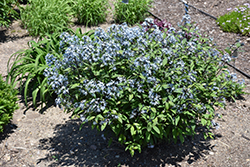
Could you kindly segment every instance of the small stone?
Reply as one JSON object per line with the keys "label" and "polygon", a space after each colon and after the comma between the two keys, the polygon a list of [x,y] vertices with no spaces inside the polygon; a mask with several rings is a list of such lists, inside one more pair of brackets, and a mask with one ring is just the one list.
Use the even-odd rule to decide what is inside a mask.
{"label": "small stone", "polygon": [[247,162],[250,161],[250,159],[246,159]]}
{"label": "small stone", "polygon": [[116,155],[115,158],[119,158],[119,155]]}
{"label": "small stone", "polygon": [[214,155],[214,152],[210,151],[209,152],[210,155]]}
{"label": "small stone", "polygon": [[250,43],[250,38],[247,38],[246,41]]}
{"label": "small stone", "polygon": [[97,146],[93,145],[92,145],[89,147],[93,150],[96,150],[97,148]]}
{"label": "small stone", "polygon": [[5,162],[6,161],[10,161],[11,158],[9,154],[6,154],[4,157]]}

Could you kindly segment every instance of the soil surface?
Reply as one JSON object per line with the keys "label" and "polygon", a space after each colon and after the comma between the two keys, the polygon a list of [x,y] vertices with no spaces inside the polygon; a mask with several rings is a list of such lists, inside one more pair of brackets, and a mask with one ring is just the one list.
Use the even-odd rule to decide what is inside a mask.
{"label": "soil surface", "polygon": [[[227,102],[227,109],[216,108],[216,113],[220,114],[223,118],[215,118],[216,122],[220,124],[220,128],[212,130],[215,135],[215,139],[204,140],[201,133],[206,130],[202,128],[197,128],[197,133],[193,140],[187,138],[183,144],[163,143],[152,149],[148,148],[143,150],[141,154],[135,153],[134,157],[130,156],[129,152],[125,152],[123,147],[115,142],[108,148],[108,141],[102,137],[102,133],[92,130],[90,126],[86,125],[80,130],[79,129],[81,122],[79,119],[71,119],[70,114],[67,114],[58,108],[52,105],[47,108],[35,110],[30,106],[26,107],[21,99],[19,102],[20,109],[15,112],[12,122],[6,126],[4,133],[0,134],[0,166],[7,167],[18,167],[20,166],[33,167],[87,166],[147,166],[151,167],[164,166],[185,166],[244,167],[250,167],[250,95],[243,95],[244,98],[235,102]],[[213,38],[219,48],[223,49],[232,44],[239,38],[245,45],[240,49],[245,51],[239,53],[234,66],[250,75],[250,37],[242,36],[238,34],[222,32],[214,19],[201,13],[193,8],[188,8],[193,22],[194,20],[199,26],[201,32],[206,34]],[[0,28],[0,74],[7,75],[7,63],[11,55],[21,49],[28,48],[27,42],[31,40],[37,40],[28,36],[27,31],[21,28],[18,21],[14,21],[9,29]],[[183,4],[178,0],[155,0],[151,12],[163,19],[167,19],[175,28],[181,20],[185,12]],[[225,14],[228,8],[233,8],[248,2],[247,0],[188,0],[190,4],[216,17]],[[250,93],[250,80],[236,71],[238,78],[244,78],[246,86],[245,92]],[[108,22],[100,26],[106,29],[112,22],[112,18]],[[86,28],[82,26],[83,32]],[[232,68],[230,72],[235,72]],[[22,99],[21,95],[18,96]]]}

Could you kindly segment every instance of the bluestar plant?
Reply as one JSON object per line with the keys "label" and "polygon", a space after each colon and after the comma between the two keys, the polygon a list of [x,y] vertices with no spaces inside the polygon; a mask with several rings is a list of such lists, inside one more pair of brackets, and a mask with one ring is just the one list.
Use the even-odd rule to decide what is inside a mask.
{"label": "bluestar plant", "polygon": [[[84,123],[90,122],[93,128],[103,131],[108,127],[114,132],[120,143],[125,145],[133,157],[134,150],[140,150],[146,146],[151,147],[163,140],[171,140],[184,142],[185,136],[194,135],[196,126],[202,125],[208,128],[212,126],[212,120],[214,116],[214,106],[225,106],[224,99],[242,93],[243,85],[228,79],[232,76],[225,70],[218,51],[210,46],[210,40],[196,35],[190,37],[185,34],[195,34],[199,33],[189,23],[179,31],[171,27],[163,32],[156,26],[148,32],[146,26],[129,27],[125,23],[121,25],[112,25],[106,32],[100,28],[96,30],[92,38],[85,36],[81,38],[67,33],[61,33],[60,51],[63,57],[58,57],[51,54],[46,55],[46,61],[49,67],[45,69],[44,74],[48,79],[48,83],[57,94],[56,103],[67,111],[80,116]],[[205,137],[212,134],[208,132]]]}

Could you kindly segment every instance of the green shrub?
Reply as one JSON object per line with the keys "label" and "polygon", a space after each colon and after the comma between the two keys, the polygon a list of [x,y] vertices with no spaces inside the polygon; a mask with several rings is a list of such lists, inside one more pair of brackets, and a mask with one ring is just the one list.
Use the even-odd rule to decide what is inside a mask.
{"label": "green shrub", "polygon": [[221,28],[223,31],[228,32],[240,33],[244,35],[250,35],[250,4],[247,3],[242,6],[238,7],[237,7],[232,10],[231,8],[227,10],[231,10],[230,12],[224,15],[219,17],[217,21],[218,21],[217,23]]}
{"label": "green shrub", "polygon": [[9,20],[12,18],[16,19],[18,17],[18,13],[15,11],[13,7],[18,4],[18,1],[16,0],[1,0],[0,3],[0,27],[3,26],[4,26],[8,27],[11,21]]}
{"label": "green shrub", "polygon": [[65,31],[70,25],[72,22],[71,20],[73,16],[74,11],[73,13],[71,6],[70,8],[69,3],[74,3],[70,0],[30,0],[29,3],[31,3],[24,8],[21,8],[21,16],[22,26],[27,29],[30,35],[35,36],[41,36],[46,34],[47,33],[52,33]]}
{"label": "green shrub", "polygon": [[129,0],[129,3],[125,4],[126,3],[122,3],[122,0],[116,0],[115,4],[114,5],[115,7],[114,18],[117,23],[121,23],[125,22],[130,25],[134,25],[134,24],[144,20],[146,16],[147,12],[150,7],[150,2],[151,4],[152,0]]}
{"label": "green shrub", "polygon": [[14,111],[19,108],[17,103],[18,99],[16,96],[17,94],[17,90],[15,90],[9,85],[4,81],[3,80],[2,75],[0,75],[0,132],[3,132],[4,126],[5,125],[9,123],[13,116]]}
{"label": "green shrub", "polygon": [[78,23],[90,26],[93,25],[97,25],[106,21],[107,11],[108,8],[110,7],[108,3],[108,0],[76,0],[74,6],[73,4],[73,9],[78,20]]}
{"label": "green shrub", "polygon": [[[85,36],[82,39],[64,32],[61,36],[62,57],[58,57],[52,54],[47,54],[46,59],[49,68],[45,69],[44,74],[48,79],[49,83],[57,94],[56,104],[62,107],[69,112],[73,111],[72,115],[79,115],[84,122],[90,122],[92,127],[102,131],[108,128],[112,130],[120,143],[125,145],[133,156],[135,150],[140,150],[147,146],[151,147],[163,140],[169,141],[171,140],[184,142],[185,136],[194,135],[196,126],[204,126],[211,129],[215,106],[225,107],[224,98],[236,96],[242,93],[243,85],[231,80],[231,75],[225,69],[218,52],[215,48],[210,47],[211,41],[201,37],[193,27],[184,27],[177,33],[173,27],[163,31],[152,28],[148,29],[137,27],[130,28],[125,24],[111,26],[106,33],[103,29],[96,29],[93,39]],[[210,132],[204,136],[212,136]]]}

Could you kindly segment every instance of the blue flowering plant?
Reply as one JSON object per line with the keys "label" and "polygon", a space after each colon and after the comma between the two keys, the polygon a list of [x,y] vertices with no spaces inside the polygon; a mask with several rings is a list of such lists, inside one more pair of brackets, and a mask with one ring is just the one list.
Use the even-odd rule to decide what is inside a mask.
{"label": "blue flowering plant", "polygon": [[217,23],[221,28],[222,30],[226,32],[230,32],[239,33],[243,35],[247,35],[250,36],[250,4],[248,3],[243,4],[245,5],[239,6],[233,9],[231,8],[228,9],[229,12],[224,15],[220,16],[217,21]]}
{"label": "blue flowering plant", "polygon": [[[61,33],[60,51],[63,57],[58,57],[52,54],[46,55],[46,61],[48,65],[44,72],[49,84],[58,96],[55,103],[74,115],[80,116],[84,123],[89,122],[95,128],[102,131],[110,128],[117,137],[119,142],[133,155],[135,150],[141,151],[144,147],[152,147],[162,141],[175,141],[179,140],[183,143],[186,136],[195,135],[195,128],[201,125],[211,129],[215,106],[225,107],[225,98],[241,94],[244,86],[231,80],[231,75],[225,69],[217,50],[210,46],[210,39],[194,36],[187,40],[186,34],[199,33],[191,25],[184,27],[178,31],[172,27],[163,32],[156,26],[148,32],[146,22],[141,26],[130,27],[126,24],[112,26],[107,31],[97,28],[91,38],[87,36],[79,37],[65,33]],[[203,136],[212,136],[210,132]],[[227,94],[228,90],[233,94]]]}

